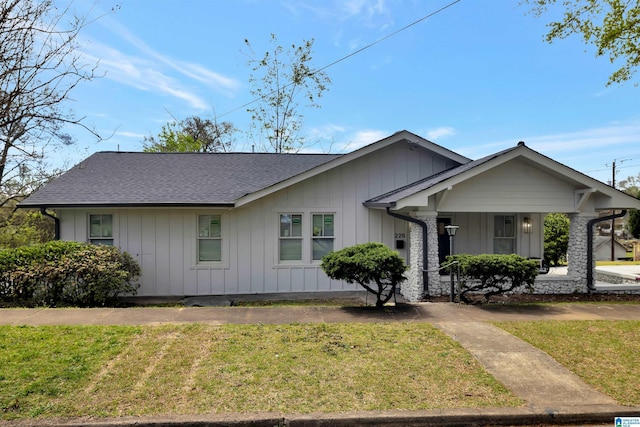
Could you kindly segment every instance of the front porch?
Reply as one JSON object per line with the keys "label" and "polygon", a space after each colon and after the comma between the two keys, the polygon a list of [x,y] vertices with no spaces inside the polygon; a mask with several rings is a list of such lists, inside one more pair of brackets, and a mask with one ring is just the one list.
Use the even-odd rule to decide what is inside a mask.
{"label": "front porch", "polygon": [[[640,265],[633,266],[618,266],[596,267],[595,272],[596,282],[594,283],[595,291],[599,293],[636,294],[640,293]],[[584,282],[569,275],[567,266],[551,267],[547,274],[541,274],[537,276],[533,294],[568,294],[585,293],[586,286]],[[442,275],[437,285],[429,292],[429,296],[450,296],[451,276],[447,275]],[[454,275],[454,286],[457,290],[457,283]]]}

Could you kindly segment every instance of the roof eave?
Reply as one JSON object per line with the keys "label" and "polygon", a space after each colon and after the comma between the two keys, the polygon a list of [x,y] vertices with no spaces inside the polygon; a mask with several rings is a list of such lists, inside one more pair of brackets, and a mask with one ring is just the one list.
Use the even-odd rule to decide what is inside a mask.
{"label": "roof eave", "polygon": [[174,203],[45,203],[23,204],[18,204],[16,207],[26,209],[38,209],[42,208],[51,209],[91,208],[93,209],[104,208],[143,208],[164,207],[168,208],[177,207],[185,207],[192,208],[196,207],[217,208],[225,208],[227,209],[235,207],[235,203],[179,203]]}
{"label": "roof eave", "polygon": [[396,206],[396,202],[371,202],[365,201],[364,203],[363,201],[363,206],[368,208],[379,209],[393,208]]}

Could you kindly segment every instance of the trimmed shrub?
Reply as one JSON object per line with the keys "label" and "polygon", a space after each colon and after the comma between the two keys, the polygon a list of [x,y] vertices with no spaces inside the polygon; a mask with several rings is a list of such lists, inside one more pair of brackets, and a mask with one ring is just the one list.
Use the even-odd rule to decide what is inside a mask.
{"label": "trimmed shrub", "polygon": [[67,305],[78,306],[92,306],[103,305],[113,302],[120,294],[135,294],[138,287],[137,279],[140,274],[140,266],[129,254],[111,246],[72,242],[53,241],[47,243],[0,251],[0,300],[22,305],[49,306]]}
{"label": "trimmed shrub", "polygon": [[[524,290],[532,292],[535,280],[539,270],[538,262],[513,254],[504,255],[492,254],[471,255],[465,254],[460,254],[447,257],[445,264],[454,261],[458,261],[460,270],[460,301],[467,303],[473,302],[471,295],[483,295],[484,301],[488,301],[491,296]],[[455,264],[448,268],[450,272],[458,270]]]}
{"label": "trimmed shrub", "polygon": [[396,286],[406,279],[403,275],[407,268],[399,254],[383,244],[372,242],[352,246],[328,254],[323,257],[321,267],[330,278],[336,280],[343,280],[349,283],[357,283],[376,296],[376,307],[383,307],[395,293]]}

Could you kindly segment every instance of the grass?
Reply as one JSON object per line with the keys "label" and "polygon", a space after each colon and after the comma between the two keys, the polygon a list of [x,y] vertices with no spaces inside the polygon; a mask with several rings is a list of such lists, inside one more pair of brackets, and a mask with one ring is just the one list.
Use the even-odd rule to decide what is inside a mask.
{"label": "grass", "polygon": [[621,405],[640,406],[640,388],[637,383],[640,376],[640,366],[637,362],[640,354],[640,321],[534,321],[530,322],[502,322],[495,325],[541,349],[599,391],[614,398]]}
{"label": "grass", "polygon": [[490,376],[465,349],[427,323],[389,323],[353,324],[230,325],[170,325],[150,327],[12,327],[0,326],[0,419],[26,419],[36,417],[52,417],[157,415],[273,411],[287,413],[329,412],[362,410],[511,407],[523,404]]}
{"label": "grass", "polygon": [[79,384],[83,383],[105,364],[110,359],[117,356],[128,344],[139,329],[124,327],[62,327],[15,327],[1,326],[0,331],[0,418],[11,418],[15,415],[30,417],[36,417],[49,412],[58,397],[71,395]]}
{"label": "grass", "polygon": [[596,266],[623,266],[636,265],[640,265],[640,261],[596,261]]}

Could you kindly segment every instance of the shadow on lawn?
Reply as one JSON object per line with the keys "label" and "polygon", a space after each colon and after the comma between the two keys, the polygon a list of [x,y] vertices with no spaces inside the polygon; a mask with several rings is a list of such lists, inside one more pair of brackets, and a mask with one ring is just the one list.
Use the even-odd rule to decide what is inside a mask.
{"label": "shadow on lawn", "polygon": [[414,320],[423,317],[423,313],[420,312],[416,306],[409,304],[399,302],[394,305],[390,305],[380,308],[374,305],[360,306],[344,306],[339,308],[347,314],[365,319],[380,320]]}

